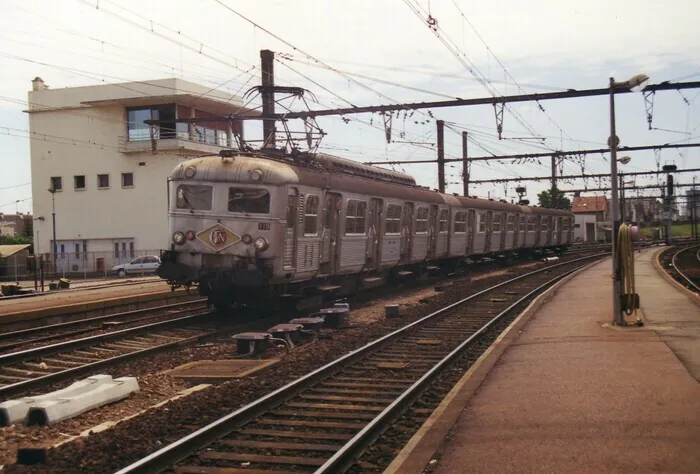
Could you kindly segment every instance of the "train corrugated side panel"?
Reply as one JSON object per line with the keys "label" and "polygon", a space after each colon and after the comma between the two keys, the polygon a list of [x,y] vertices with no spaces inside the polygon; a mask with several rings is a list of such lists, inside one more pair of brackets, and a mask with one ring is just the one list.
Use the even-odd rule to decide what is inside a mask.
{"label": "train corrugated side panel", "polygon": [[448,250],[448,234],[446,233],[440,233],[437,237],[437,255],[439,256],[443,256],[447,254]]}
{"label": "train corrugated side panel", "polygon": [[450,241],[450,256],[462,256],[466,254],[467,240],[467,233],[461,233],[459,234],[454,234]]}
{"label": "train corrugated side panel", "polygon": [[358,269],[365,265],[366,259],[366,243],[367,237],[363,235],[358,235],[356,236],[343,236],[342,241],[340,263],[341,270]]}
{"label": "train corrugated side panel", "polygon": [[312,238],[299,238],[299,241],[297,251],[297,272],[302,272],[317,271],[319,264],[319,255],[320,245],[319,240],[316,236]]}
{"label": "train corrugated side panel", "polygon": [[401,236],[385,235],[382,241],[381,258],[381,265],[384,266],[397,264],[400,258],[401,242]]}
{"label": "train corrugated side panel", "polygon": [[425,259],[427,254],[428,244],[428,240],[429,236],[426,234],[417,234],[413,236],[413,240],[414,238],[412,249],[411,261],[419,261]]}

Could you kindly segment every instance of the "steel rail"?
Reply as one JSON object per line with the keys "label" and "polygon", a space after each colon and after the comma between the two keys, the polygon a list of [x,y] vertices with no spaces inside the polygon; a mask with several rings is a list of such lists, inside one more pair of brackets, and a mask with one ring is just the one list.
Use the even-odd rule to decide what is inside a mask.
{"label": "steel rail", "polygon": [[[675,271],[684,279],[687,284],[692,286],[696,292],[700,292],[700,286],[692,281],[680,268],[677,264],[677,258],[681,253],[696,247],[695,245],[692,245],[679,250],[675,253],[672,258],[671,264]],[[697,255],[699,261],[700,259],[700,248]]]}
{"label": "steel rail", "polygon": [[607,256],[609,252],[591,255],[553,265],[516,277],[483,290],[438,310],[344,355],[336,360],[325,365],[256,400],[178,440],[119,470],[114,474],[157,473],[166,469],[248,422],[253,420],[271,409],[284,403],[303,391],[343,369],[350,364],[365,357],[389,342],[402,336],[451,310],[485,294],[528,277],[559,267],[586,260]]}
{"label": "steel rail", "polygon": [[[187,301],[154,307],[140,309],[129,311],[98,316],[90,318],[81,319],[48,325],[35,327],[19,330],[0,333],[0,341],[6,340],[49,331],[65,329],[103,321],[136,316],[153,312],[168,310],[177,307],[197,305],[206,301],[206,299],[196,299],[198,300]],[[4,350],[21,345],[53,339],[68,336],[99,329],[99,327],[91,326],[91,327],[75,331],[64,333],[54,334],[32,339],[24,340],[6,344],[0,344],[0,350]],[[158,315],[154,315],[153,318],[158,317]]]}

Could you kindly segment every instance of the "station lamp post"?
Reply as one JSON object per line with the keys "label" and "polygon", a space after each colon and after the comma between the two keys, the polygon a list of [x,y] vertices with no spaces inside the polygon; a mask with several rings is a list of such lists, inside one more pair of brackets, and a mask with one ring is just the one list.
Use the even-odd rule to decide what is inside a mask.
{"label": "station lamp post", "polygon": [[55,201],[55,196],[56,190],[53,186],[47,190],[51,193],[52,197],[52,219],[53,233],[52,256],[52,260],[54,267],[54,272],[56,272],[57,258],[57,253],[56,230],[56,224]]}
{"label": "station lamp post", "polygon": [[[611,158],[611,202],[612,241],[613,283],[613,325],[625,325],[620,303],[621,285],[621,271],[619,263],[619,249],[617,243],[620,224],[620,211],[618,199],[618,190],[617,149],[619,145],[619,139],[616,135],[615,121],[614,95],[617,88],[625,88],[634,91],[642,91],[650,79],[645,74],[638,74],[626,81],[616,82],[611,76],[609,82],[610,114],[610,137],[608,141]],[[625,156],[618,160],[624,164],[629,162],[629,157]]]}

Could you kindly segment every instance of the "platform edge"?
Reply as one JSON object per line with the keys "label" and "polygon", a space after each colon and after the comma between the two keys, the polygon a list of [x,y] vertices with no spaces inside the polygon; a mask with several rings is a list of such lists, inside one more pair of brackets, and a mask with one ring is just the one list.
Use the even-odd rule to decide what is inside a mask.
{"label": "platform edge", "polygon": [[687,297],[691,301],[700,307],[700,296],[687,288],[670,276],[664,269],[660,261],[661,253],[669,247],[664,247],[657,251],[652,258],[652,265],[655,269],[663,278]]}

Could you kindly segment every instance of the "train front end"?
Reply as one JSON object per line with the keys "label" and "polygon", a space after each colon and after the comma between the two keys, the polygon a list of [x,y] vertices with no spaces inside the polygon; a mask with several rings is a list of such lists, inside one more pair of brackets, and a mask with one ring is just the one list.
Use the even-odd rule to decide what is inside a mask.
{"label": "train front end", "polygon": [[223,310],[235,304],[259,305],[269,299],[269,288],[277,267],[281,264],[284,247],[283,237],[286,218],[286,185],[297,180],[294,171],[286,164],[250,155],[237,155],[225,158],[212,157],[189,160],[178,165],[172,173],[169,185],[170,249],[163,252],[158,275],[175,287],[197,284],[199,293],[208,298],[210,303]]}

